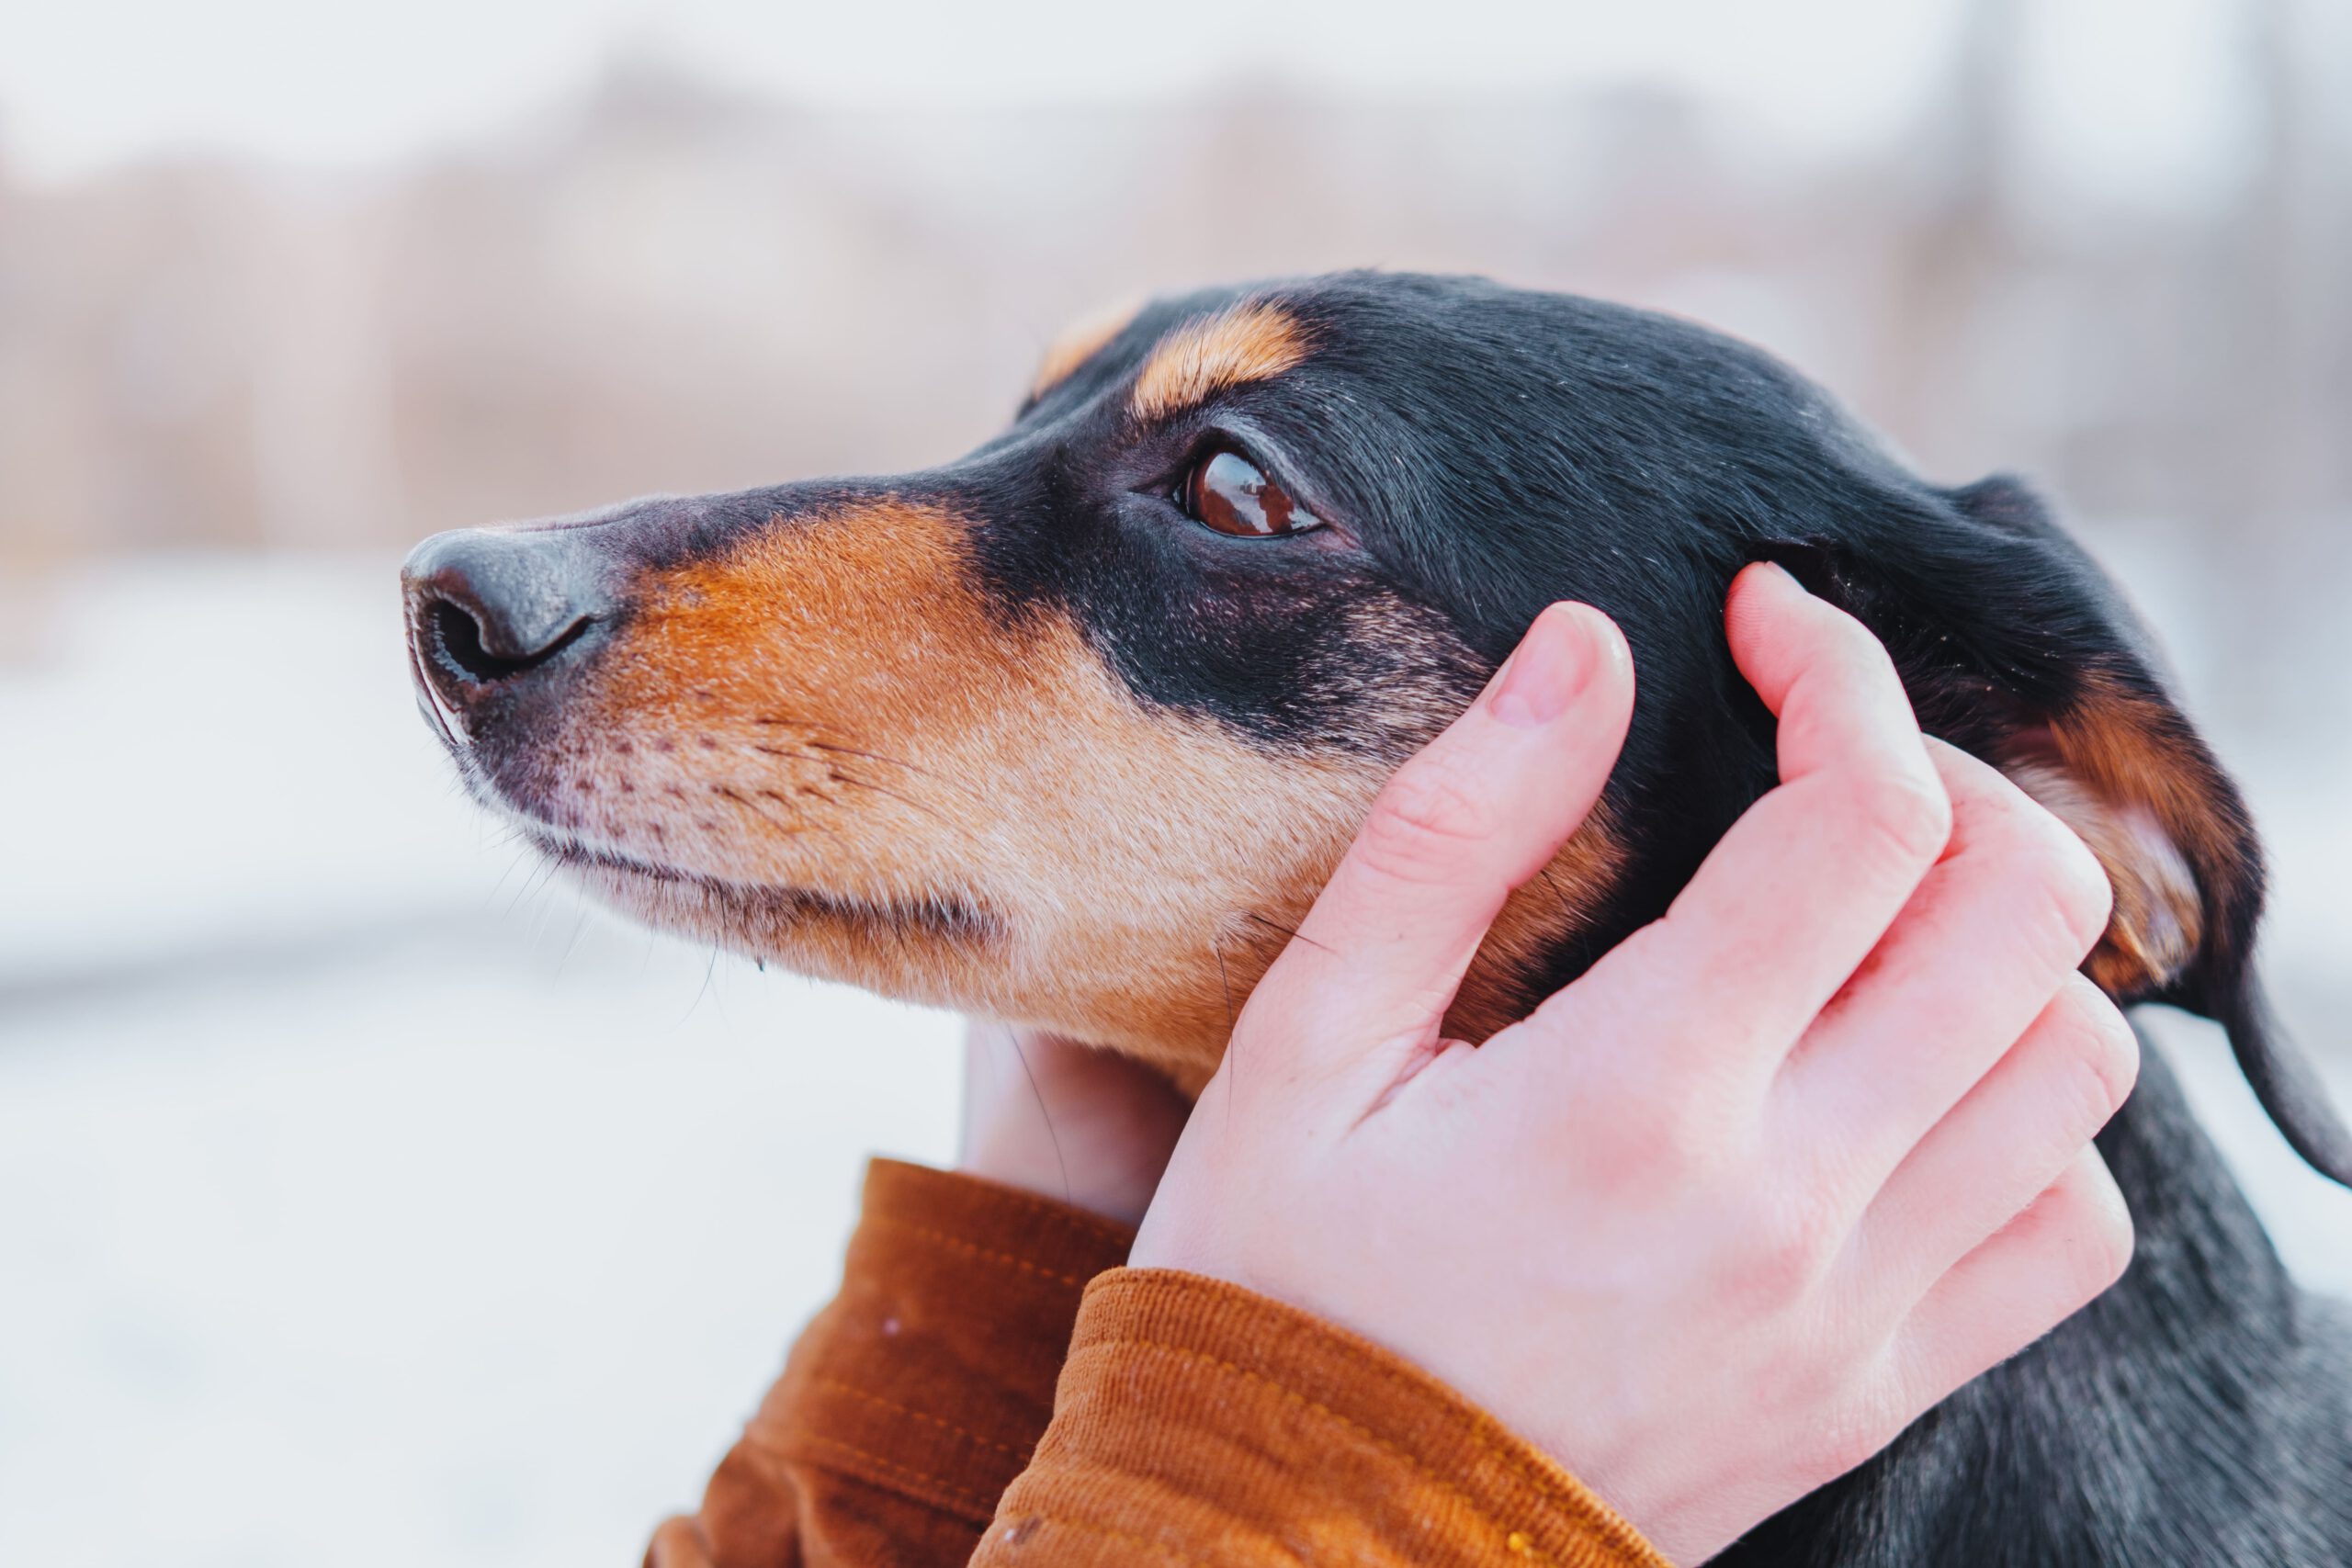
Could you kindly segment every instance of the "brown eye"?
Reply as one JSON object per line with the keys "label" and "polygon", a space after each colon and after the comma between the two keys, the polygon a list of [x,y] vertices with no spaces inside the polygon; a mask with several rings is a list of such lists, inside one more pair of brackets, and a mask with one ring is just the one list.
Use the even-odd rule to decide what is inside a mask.
{"label": "brown eye", "polygon": [[1238,536],[1261,537],[1293,534],[1321,525],[1319,519],[1295,503],[1292,497],[1250,460],[1228,449],[1216,453],[1195,466],[1187,476],[1181,491],[1181,504],[1189,516],[1217,532]]}

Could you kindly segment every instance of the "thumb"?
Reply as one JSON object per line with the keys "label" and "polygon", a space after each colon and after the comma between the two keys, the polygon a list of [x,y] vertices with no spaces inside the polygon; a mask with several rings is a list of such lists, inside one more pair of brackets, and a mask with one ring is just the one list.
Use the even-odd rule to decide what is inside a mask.
{"label": "thumb", "polygon": [[1508,897],[1547,863],[1596,804],[1622,748],[1633,711],[1634,676],[1629,651],[1615,624],[1589,605],[1559,603],[1546,609],[1474,705],[1391,779],[1298,933],[1255,989],[1236,1032],[1248,1032],[1253,1058],[1273,1050],[1306,1071],[1282,1076],[1318,1083],[1339,1077],[1362,1080],[1374,1099],[1432,1043],[1469,964]]}

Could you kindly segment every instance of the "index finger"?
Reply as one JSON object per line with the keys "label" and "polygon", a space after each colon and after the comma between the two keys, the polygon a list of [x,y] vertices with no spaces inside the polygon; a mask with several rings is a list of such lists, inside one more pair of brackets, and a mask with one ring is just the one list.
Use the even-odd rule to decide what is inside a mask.
{"label": "index finger", "polygon": [[[1558,998],[1564,1013],[1601,996],[1641,1010],[1669,1044],[1704,1045],[1712,1066],[1754,1075],[1760,1089],[1815,1018],[1861,965],[1945,850],[1951,831],[1951,806],[1887,652],[1860,622],[1808,593],[1779,566],[1750,567],[1734,581],[1725,620],[1738,668],[1779,719],[1777,745],[1781,783],[1735,823],[1661,920],[1635,935]],[[1727,1033],[1741,1048],[1724,1052]]]}
{"label": "index finger", "polygon": [[1449,729],[1404,765],[1386,786],[1290,946],[1279,956],[1250,998],[1237,1032],[1275,1035],[1294,1061],[1320,1057],[1332,1072],[1360,1073],[1385,1087],[1398,1066],[1432,1042],[1468,965],[1510,892],[1537,874],[1598,801],[1623,742],[1633,707],[1633,670],[1623,638],[1607,616],[1586,605],[1562,604],[1548,608],[1485,693]]}

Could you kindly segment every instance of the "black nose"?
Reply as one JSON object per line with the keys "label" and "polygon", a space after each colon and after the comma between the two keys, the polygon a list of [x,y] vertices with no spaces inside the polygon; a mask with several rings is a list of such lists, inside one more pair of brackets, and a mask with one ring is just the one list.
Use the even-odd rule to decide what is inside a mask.
{"label": "black nose", "polygon": [[401,570],[411,641],[419,672],[442,700],[459,708],[554,663],[568,651],[582,648],[600,626],[609,625],[613,610],[609,564],[568,529],[459,530],[429,537],[412,553]]}

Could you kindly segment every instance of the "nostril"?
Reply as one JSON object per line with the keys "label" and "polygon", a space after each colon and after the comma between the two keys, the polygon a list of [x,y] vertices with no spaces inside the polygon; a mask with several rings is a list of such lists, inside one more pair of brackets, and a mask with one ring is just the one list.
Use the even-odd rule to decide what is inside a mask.
{"label": "nostril", "polygon": [[475,611],[451,599],[435,597],[425,606],[424,626],[433,653],[445,667],[467,681],[486,684],[511,678],[544,663],[579,637],[592,622],[588,616],[575,621],[543,647],[518,657],[494,652],[486,645],[483,626]]}
{"label": "nostril", "polygon": [[421,677],[440,700],[461,704],[551,675],[557,666],[577,665],[617,615],[612,562],[566,529],[456,530],[435,536],[413,550],[401,573],[413,652]]}
{"label": "nostril", "polygon": [[486,683],[518,671],[523,661],[501,659],[489,653],[482,644],[481,626],[471,613],[448,600],[435,600],[427,608],[427,624],[434,650],[442,661],[470,681]]}

